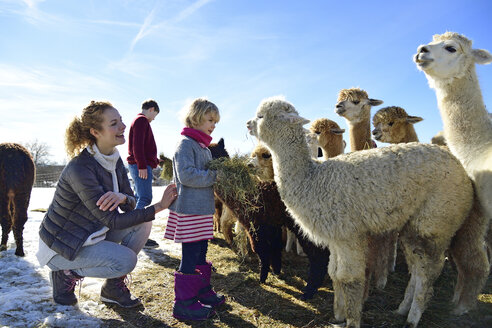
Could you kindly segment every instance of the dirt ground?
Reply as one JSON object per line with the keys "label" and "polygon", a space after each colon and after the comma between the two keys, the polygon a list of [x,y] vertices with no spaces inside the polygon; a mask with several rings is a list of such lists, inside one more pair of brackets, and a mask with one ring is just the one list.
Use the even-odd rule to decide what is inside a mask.
{"label": "dirt ground", "polygon": [[[227,296],[227,303],[221,307],[213,318],[202,322],[178,321],[172,317],[173,285],[173,273],[179,264],[179,258],[165,254],[159,249],[145,251],[152,263],[133,275],[132,292],[142,299],[143,306],[132,309],[123,309],[110,305],[103,307],[98,316],[102,318],[106,327],[282,327],[333,327],[333,291],[328,275],[322,287],[312,300],[304,301],[299,299],[307,275],[308,263],[307,258],[284,252],[282,274],[278,276],[269,275],[265,284],[260,284],[258,278],[258,262],[255,256],[244,259],[240,258],[223,240],[221,234],[217,234],[216,239],[210,242],[208,254],[218,271],[211,276],[215,290]],[[470,327],[479,328],[492,327],[492,274],[488,280],[484,294],[480,295],[477,308],[470,313],[460,317],[450,315],[451,306],[450,302],[456,275],[450,264],[446,263],[443,272],[435,284],[434,295],[421,319],[419,327],[450,328],[463,328]],[[364,306],[362,319],[363,327],[402,327],[405,323],[405,318],[393,313],[403,296],[408,279],[408,275],[404,264],[400,264],[395,272],[390,275],[387,287],[384,291],[373,291]]]}

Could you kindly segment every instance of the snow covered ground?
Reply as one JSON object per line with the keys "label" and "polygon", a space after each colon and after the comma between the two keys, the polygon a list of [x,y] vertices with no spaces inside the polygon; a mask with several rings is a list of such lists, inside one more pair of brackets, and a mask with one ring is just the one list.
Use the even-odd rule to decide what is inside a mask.
{"label": "snow covered ground", "polygon": [[[99,301],[99,293],[103,279],[85,278],[81,292],[84,296],[77,306],[63,306],[55,304],[52,300],[47,267],[40,267],[35,256],[38,245],[38,229],[44,215],[42,212],[33,212],[32,210],[42,208],[49,208],[55,188],[33,188],[28,214],[29,218],[24,228],[24,248],[26,255],[23,259],[15,255],[15,242],[11,232],[8,243],[8,250],[0,253],[0,327],[33,327],[42,325],[46,327],[96,327],[101,326],[102,321],[94,315],[105,305]],[[151,234],[151,238],[159,242],[159,251],[169,255],[180,256],[180,245],[163,239],[164,230],[168,212],[164,211],[157,215]],[[151,263],[149,256],[144,252],[140,252],[137,266],[134,272],[138,271]],[[153,187],[154,202],[161,198],[164,187]],[[148,254],[152,254],[151,250]]]}

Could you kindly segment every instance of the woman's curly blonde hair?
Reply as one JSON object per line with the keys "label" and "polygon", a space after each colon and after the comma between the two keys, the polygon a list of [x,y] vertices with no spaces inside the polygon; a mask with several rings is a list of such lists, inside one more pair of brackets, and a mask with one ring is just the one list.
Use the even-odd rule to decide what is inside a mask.
{"label": "woman's curly blonde hair", "polygon": [[66,151],[69,157],[72,158],[78,155],[87,145],[93,145],[96,141],[95,137],[90,133],[90,129],[93,128],[97,130],[101,130],[104,110],[108,108],[113,108],[112,104],[106,101],[91,101],[89,105],[84,108],[80,117],[75,117],[69,125],[65,133],[65,145]]}

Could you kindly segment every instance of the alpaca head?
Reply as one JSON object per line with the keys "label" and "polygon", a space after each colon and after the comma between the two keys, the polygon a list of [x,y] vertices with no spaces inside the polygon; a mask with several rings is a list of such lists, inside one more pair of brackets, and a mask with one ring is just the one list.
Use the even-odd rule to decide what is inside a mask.
{"label": "alpaca head", "polygon": [[316,158],[324,156],[318,140],[318,135],[314,133],[307,129],[304,129],[307,144],[310,151],[311,157],[316,159]]}
{"label": "alpaca head", "polygon": [[274,178],[273,166],[271,154],[268,148],[261,144],[258,144],[253,151],[250,156],[251,159],[250,163],[258,169],[257,174],[260,181],[273,180]]}
{"label": "alpaca head", "polygon": [[326,118],[321,118],[316,120],[311,124],[310,131],[317,135],[318,140],[319,144],[323,149],[324,151],[328,151],[328,157],[332,157],[343,153],[345,147],[345,143],[343,140],[343,134],[345,130],[340,128],[338,124],[335,122]]}
{"label": "alpaca head", "polygon": [[[453,32],[447,32],[443,34],[433,36],[433,41],[426,45],[422,45],[418,47],[416,56],[414,54],[414,61],[419,69],[425,73],[429,81],[439,81],[439,83],[450,83],[456,78],[460,78],[470,73],[473,69],[475,63],[480,64],[487,64],[492,62],[492,56],[488,51],[481,49],[472,49],[472,41],[468,39],[464,36]],[[433,82],[430,87],[434,87]]]}
{"label": "alpaca head", "polygon": [[262,101],[257,109],[256,117],[247,122],[247,127],[250,134],[257,137],[259,141],[263,142],[272,150],[271,145],[283,138],[287,138],[291,139],[300,138],[305,142],[305,137],[302,126],[310,121],[300,116],[292,104],[286,101],[281,97],[272,97]]}
{"label": "alpaca head", "polygon": [[447,146],[447,144],[444,135],[443,131],[439,131],[436,135],[431,138],[431,143],[434,144],[442,146]]}
{"label": "alpaca head", "polygon": [[339,92],[338,97],[337,103],[335,108],[335,112],[339,115],[343,117],[351,123],[357,123],[361,122],[370,118],[370,111],[372,106],[382,105],[383,101],[375,99],[368,98],[367,92],[361,89],[357,88],[351,88],[349,89],[343,89]]}
{"label": "alpaca head", "polygon": [[404,141],[407,137],[407,133],[409,130],[409,125],[414,124],[423,120],[421,117],[408,115],[403,108],[396,106],[391,106],[380,109],[374,116],[373,119],[374,130],[371,132],[376,140],[387,143],[399,143]]}
{"label": "alpaca head", "polygon": [[216,143],[211,143],[208,148],[211,151],[212,157],[213,158],[215,159],[225,157],[229,158],[230,157],[226,149],[225,148],[225,143],[223,138],[219,138],[221,139]]}

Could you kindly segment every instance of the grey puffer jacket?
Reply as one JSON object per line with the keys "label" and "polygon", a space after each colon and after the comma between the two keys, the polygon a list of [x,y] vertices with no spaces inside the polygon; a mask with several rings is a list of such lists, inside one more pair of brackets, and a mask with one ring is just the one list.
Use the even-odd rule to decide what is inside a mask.
{"label": "grey puffer jacket", "polygon": [[112,174],[102,167],[87,150],[83,150],[80,154],[71,160],[62,172],[57,185],[53,200],[40,226],[39,234],[44,243],[53,250],[68,260],[75,259],[82,246],[90,234],[100,230],[104,225],[110,229],[124,229],[145,222],[153,220],[155,216],[154,206],[150,206],[144,209],[134,210],[136,202],[121,157],[117,162],[116,171],[120,193],[127,194],[127,202],[120,205],[120,209],[126,213],[121,213],[117,210],[111,211],[101,211],[96,204],[97,200],[108,191],[113,191]]}

